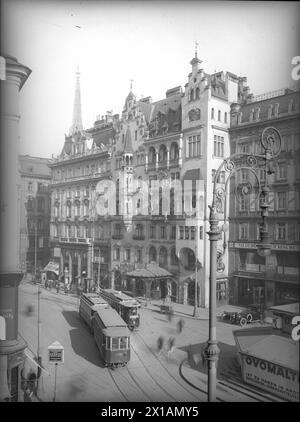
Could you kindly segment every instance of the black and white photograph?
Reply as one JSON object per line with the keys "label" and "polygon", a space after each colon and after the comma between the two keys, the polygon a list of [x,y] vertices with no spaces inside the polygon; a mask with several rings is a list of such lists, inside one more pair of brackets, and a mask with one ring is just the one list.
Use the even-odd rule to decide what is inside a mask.
{"label": "black and white photograph", "polygon": [[11,403],[35,402],[29,409],[33,412],[46,402],[50,413],[61,402],[74,406],[92,405],[99,417],[122,417],[129,420],[147,416],[200,417],[204,403],[237,403],[241,406],[258,403],[299,403],[300,265],[300,1],[257,1],[0,0],[1,20],[0,87],[1,102],[0,177],[1,218],[0,229],[0,401],[9,413]]}

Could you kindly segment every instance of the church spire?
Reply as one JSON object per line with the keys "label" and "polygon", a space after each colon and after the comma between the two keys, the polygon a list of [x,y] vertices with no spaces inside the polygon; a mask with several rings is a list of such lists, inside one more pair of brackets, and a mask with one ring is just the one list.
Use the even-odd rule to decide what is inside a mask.
{"label": "church spire", "polygon": [[70,128],[70,135],[72,135],[77,132],[81,132],[83,129],[82,121],[81,102],[80,81],[80,77],[79,66],[77,66],[75,92],[73,111],[73,118],[72,125]]}

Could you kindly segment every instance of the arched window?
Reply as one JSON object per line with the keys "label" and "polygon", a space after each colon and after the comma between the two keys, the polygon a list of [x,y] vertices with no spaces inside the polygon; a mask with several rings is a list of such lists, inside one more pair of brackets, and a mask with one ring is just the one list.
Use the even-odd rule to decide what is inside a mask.
{"label": "arched window", "polygon": [[218,121],[221,121],[221,112],[222,111],[218,110]]}
{"label": "arched window", "polygon": [[159,253],[159,266],[164,267],[168,266],[167,265],[167,249],[165,247],[161,247]]}
{"label": "arched window", "polygon": [[214,119],[214,108],[212,108],[211,111],[211,119]]}
{"label": "arched window", "polygon": [[196,99],[199,99],[200,97],[200,90],[198,86],[196,89]]}
{"label": "arched window", "polygon": [[194,99],[194,91],[195,90],[191,89],[190,94],[190,101],[193,101]]}

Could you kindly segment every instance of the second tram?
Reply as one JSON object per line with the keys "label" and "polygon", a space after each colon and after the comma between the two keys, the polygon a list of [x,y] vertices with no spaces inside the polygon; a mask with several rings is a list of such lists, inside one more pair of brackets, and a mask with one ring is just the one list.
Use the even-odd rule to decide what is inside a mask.
{"label": "second tram", "polygon": [[127,324],[129,329],[132,330],[139,327],[140,321],[140,316],[138,310],[141,306],[139,302],[135,299],[123,293],[123,292],[112,289],[100,289],[100,293],[101,297],[107,301],[120,315]]}

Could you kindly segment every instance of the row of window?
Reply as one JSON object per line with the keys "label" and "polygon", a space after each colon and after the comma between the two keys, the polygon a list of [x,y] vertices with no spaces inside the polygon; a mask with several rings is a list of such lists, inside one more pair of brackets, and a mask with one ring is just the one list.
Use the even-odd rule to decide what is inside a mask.
{"label": "row of window", "polygon": [[82,167],[77,167],[77,168],[73,166],[66,169],[61,170],[57,170],[53,173],[54,175],[54,179],[57,180],[63,180],[69,178],[75,177],[88,176],[93,175],[97,173],[102,173],[107,171],[111,169],[110,168],[109,163],[106,161],[98,164],[86,165],[88,166]]}
{"label": "row of window", "polygon": [[[294,192],[290,191],[280,191],[278,192],[269,192],[269,197],[268,201],[269,207],[269,211],[284,211],[298,209],[300,206],[300,195],[299,191]],[[239,211],[259,211],[259,202],[253,193],[249,195],[243,195],[239,197],[239,201],[237,202]]]}
{"label": "row of window", "polygon": [[[82,215],[86,218],[89,214],[89,205],[87,204],[79,205],[81,204],[75,204],[74,206],[70,205],[68,205],[64,208],[60,208],[59,206],[55,206],[54,209],[54,217],[59,217],[60,215],[60,210],[61,212],[61,216],[63,216],[63,214],[68,218],[72,218],[73,215],[76,217],[80,217]],[[72,212],[73,209],[74,213],[74,215]]]}
{"label": "row of window", "polygon": [[[218,121],[222,121],[221,110],[218,110],[217,117],[217,119]],[[211,119],[215,119],[216,115],[215,117],[215,110],[213,107],[211,110]],[[224,123],[228,123],[228,116],[227,112],[224,112]]]}
{"label": "row of window", "polygon": [[[288,223],[282,222],[275,224],[275,240],[280,241],[284,241],[288,240]],[[247,222],[242,222],[244,223],[239,223],[239,240],[249,240],[249,223]],[[300,223],[298,223],[296,237],[296,241],[300,241]],[[256,240],[260,240],[260,224],[257,224]]]}
{"label": "row of window", "polygon": [[[133,251],[131,248],[127,248],[123,249],[123,257],[121,257],[121,247],[115,246],[113,249],[113,260],[116,261],[124,260],[126,262],[131,262],[132,252],[134,253],[135,262],[139,263],[143,263],[143,250],[140,248],[135,248]],[[155,246],[150,246],[148,254],[149,262],[156,261],[158,260],[159,264],[164,267],[168,265],[168,252],[165,247],[161,247],[158,254]],[[172,248],[170,252],[170,261],[171,265],[178,265],[179,260],[176,254],[176,249]]]}

